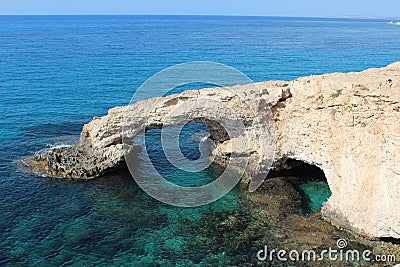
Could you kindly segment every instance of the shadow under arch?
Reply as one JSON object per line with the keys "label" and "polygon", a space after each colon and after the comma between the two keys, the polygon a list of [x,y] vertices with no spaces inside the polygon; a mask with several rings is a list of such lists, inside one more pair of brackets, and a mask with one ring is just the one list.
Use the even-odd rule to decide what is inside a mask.
{"label": "shadow under arch", "polygon": [[312,165],[303,161],[289,158],[285,160],[277,170],[271,170],[266,179],[271,179],[279,177],[284,177],[289,178],[288,180],[297,191],[301,194],[302,200],[302,208],[305,216],[309,216],[314,212],[322,208],[324,202],[326,202],[332,193],[325,175],[322,169],[315,165]]}

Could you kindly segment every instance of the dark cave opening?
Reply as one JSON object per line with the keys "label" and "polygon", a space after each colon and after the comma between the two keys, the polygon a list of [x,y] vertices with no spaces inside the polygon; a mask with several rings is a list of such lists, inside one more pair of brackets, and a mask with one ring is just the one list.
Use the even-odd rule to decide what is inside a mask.
{"label": "dark cave opening", "polygon": [[388,242],[393,244],[400,245],[400,239],[398,239],[391,237],[382,237],[378,240],[385,242]]}
{"label": "dark cave opening", "polygon": [[324,202],[326,202],[331,195],[331,191],[324,173],[320,168],[302,161],[291,159],[287,159],[280,167],[278,170],[274,170],[269,172],[267,179],[271,179],[279,177],[285,177],[300,194],[302,198],[302,207],[305,216],[308,216],[314,212],[322,208]]}
{"label": "dark cave opening", "polygon": [[306,178],[322,180],[326,180],[324,172],[318,167],[298,160],[292,159],[287,159],[281,166],[280,170],[271,170],[266,178],[285,177],[293,177]]}

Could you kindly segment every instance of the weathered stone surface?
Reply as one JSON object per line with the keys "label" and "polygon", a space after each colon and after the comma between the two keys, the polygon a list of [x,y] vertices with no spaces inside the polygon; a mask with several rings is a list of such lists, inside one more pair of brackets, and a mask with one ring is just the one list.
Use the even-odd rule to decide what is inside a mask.
{"label": "weathered stone surface", "polygon": [[[32,159],[30,163],[34,170],[55,176],[75,178],[88,178],[97,176],[123,164],[123,154],[133,148],[121,143],[124,124],[131,138],[150,128],[186,123],[188,118],[198,118],[211,126],[214,137],[218,145],[214,152],[220,160],[234,154],[238,156],[250,156],[251,169],[261,170],[270,156],[269,151],[260,150],[260,136],[272,128],[267,107],[271,106],[276,140],[275,163],[280,164],[289,158],[303,161],[317,166],[323,170],[330,186],[332,195],[324,206],[322,212],[325,217],[333,223],[370,237],[387,237],[400,238],[400,161],[398,157],[400,150],[400,135],[398,131],[400,124],[400,63],[395,63],[381,69],[371,69],[358,73],[338,73],[300,78],[290,82],[275,81],[243,86],[236,86],[228,89],[214,88],[185,92],[163,98],[155,98],[140,102],[128,107],[117,107],[110,110],[107,116],[96,118],[84,126],[78,144],[73,147],[53,150],[46,155],[39,155]],[[209,121],[222,121],[229,123],[241,120],[250,133],[247,146],[232,146],[233,138],[226,140],[226,135]],[[234,111],[235,116],[223,109],[212,106],[213,102],[223,102]],[[257,122],[253,110],[262,113],[262,120]],[[200,99],[207,99],[200,105],[196,105]],[[125,114],[129,115],[128,124],[125,123]],[[202,118],[207,113],[207,119]]]}
{"label": "weathered stone surface", "polygon": [[400,162],[398,157],[400,150],[399,126],[400,112],[400,63],[395,63],[383,69],[372,69],[359,73],[335,74],[301,78],[290,84],[293,97],[285,102],[286,107],[276,112],[276,129],[278,144],[278,157],[290,157],[316,165],[323,170],[330,186],[332,194],[322,211],[324,216],[334,223],[371,237],[388,236],[400,238],[400,175]]}

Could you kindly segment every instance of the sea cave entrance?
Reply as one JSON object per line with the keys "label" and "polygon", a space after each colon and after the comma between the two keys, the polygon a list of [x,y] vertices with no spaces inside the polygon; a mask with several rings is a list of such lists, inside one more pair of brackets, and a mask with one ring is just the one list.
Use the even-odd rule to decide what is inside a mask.
{"label": "sea cave entrance", "polygon": [[279,177],[285,177],[300,194],[301,195],[302,207],[304,215],[309,216],[314,212],[322,208],[324,201],[325,203],[332,194],[328,183],[324,173],[319,167],[309,164],[305,162],[293,159],[287,159],[281,166],[280,170],[270,171],[266,179],[271,179]]}

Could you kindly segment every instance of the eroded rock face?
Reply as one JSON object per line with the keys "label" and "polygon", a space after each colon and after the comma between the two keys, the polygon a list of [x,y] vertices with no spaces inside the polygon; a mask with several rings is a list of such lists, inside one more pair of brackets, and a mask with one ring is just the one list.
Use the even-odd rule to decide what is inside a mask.
{"label": "eroded rock face", "polygon": [[[29,161],[34,171],[54,176],[74,178],[92,178],[123,165],[125,153],[131,151],[134,147],[122,143],[122,130],[125,126],[131,138],[151,128],[186,123],[188,117],[195,117],[209,125],[217,146],[214,152],[221,161],[233,154],[251,157],[251,169],[262,171],[263,167],[270,156],[270,152],[260,149],[258,137],[263,133],[271,129],[270,120],[274,120],[275,150],[275,166],[289,158],[303,161],[317,166],[323,170],[328,181],[332,194],[322,211],[324,217],[333,223],[369,237],[387,237],[400,238],[400,161],[398,157],[400,153],[400,135],[398,131],[400,124],[400,63],[395,63],[381,69],[371,69],[358,73],[338,73],[300,78],[290,82],[275,81],[243,86],[236,86],[228,89],[212,88],[195,91],[189,91],[163,98],[155,98],[139,102],[129,107],[117,107],[110,110],[107,116],[96,118],[84,126],[78,143],[73,147],[53,150],[44,155],[38,155]],[[232,138],[227,140],[226,135],[210,122],[221,120],[229,122],[242,121],[251,134],[247,137],[248,146],[232,146]],[[208,99],[211,103],[221,101],[234,110],[237,117],[206,103],[202,107],[190,108],[198,99]],[[263,116],[262,120],[256,120],[254,113],[249,110],[249,105]],[[207,111],[208,119],[200,118]],[[269,106],[272,110],[272,115],[267,112]],[[124,116],[129,115],[128,125]]]}
{"label": "eroded rock face", "polygon": [[322,211],[324,216],[334,223],[371,237],[389,236],[400,239],[400,173],[400,161],[398,157],[400,150],[400,137],[398,133],[400,114],[400,63],[395,63],[383,69],[372,69],[359,73],[335,74],[301,78],[291,83],[290,86],[293,97],[285,102],[286,107],[275,112],[279,157],[285,156],[304,161],[317,166],[323,170],[330,186],[332,194]]}

